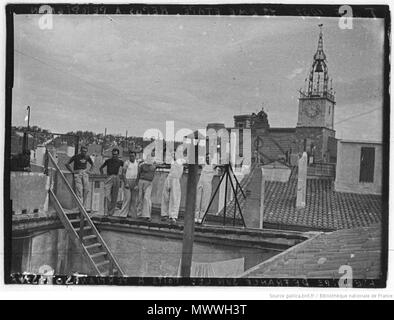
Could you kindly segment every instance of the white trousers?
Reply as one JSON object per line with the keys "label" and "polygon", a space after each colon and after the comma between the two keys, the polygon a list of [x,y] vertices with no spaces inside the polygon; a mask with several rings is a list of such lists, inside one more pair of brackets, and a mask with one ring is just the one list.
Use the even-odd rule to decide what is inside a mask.
{"label": "white trousers", "polygon": [[196,202],[195,217],[195,218],[200,219],[202,219],[208,207],[209,202],[211,197],[212,189],[212,182],[208,181],[202,181],[200,180],[197,186]]}
{"label": "white trousers", "polygon": [[181,191],[180,182],[178,178],[169,178],[168,176],[165,182],[162,194],[161,209],[161,216],[165,217],[166,216],[177,219],[178,218],[179,210],[181,199]]}

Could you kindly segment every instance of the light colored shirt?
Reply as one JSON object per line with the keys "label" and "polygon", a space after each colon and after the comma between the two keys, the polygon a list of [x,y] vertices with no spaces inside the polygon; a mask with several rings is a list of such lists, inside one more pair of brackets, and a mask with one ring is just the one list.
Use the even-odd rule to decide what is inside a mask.
{"label": "light colored shirt", "polygon": [[183,171],[183,161],[181,160],[176,160],[178,161],[174,161],[171,165],[170,171],[168,175],[168,178],[174,178],[179,179],[182,177]]}
{"label": "light colored shirt", "polygon": [[124,164],[124,167],[126,171],[125,175],[126,179],[137,179],[138,173],[138,165],[137,161],[132,162],[128,160],[126,160]]}
{"label": "light colored shirt", "polygon": [[200,182],[212,182],[212,180],[215,174],[216,174],[216,170],[215,170],[213,165],[208,164],[203,166],[200,177]]}

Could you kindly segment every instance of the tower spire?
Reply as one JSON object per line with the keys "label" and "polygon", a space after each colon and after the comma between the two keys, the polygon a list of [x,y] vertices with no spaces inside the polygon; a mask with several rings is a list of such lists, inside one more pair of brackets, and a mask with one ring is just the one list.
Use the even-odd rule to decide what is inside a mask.
{"label": "tower spire", "polygon": [[326,60],[326,56],[323,50],[323,34],[322,27],[323,29],[323,24],[319,24],[320,31],[318,44],[317,51],[314,56],[314,60]]}
{"label": "tower spire", "polygon": [[320,29],[317,50],[313,57],[313,61],[311,69],[308,78],[308,83],[307,88],[303,94],[309,97],[327,97],[334,101],[334,96],[329,92],[328,85],[329,79],[328,74],[327,59],[323,49],[323,24],[318,24]]}

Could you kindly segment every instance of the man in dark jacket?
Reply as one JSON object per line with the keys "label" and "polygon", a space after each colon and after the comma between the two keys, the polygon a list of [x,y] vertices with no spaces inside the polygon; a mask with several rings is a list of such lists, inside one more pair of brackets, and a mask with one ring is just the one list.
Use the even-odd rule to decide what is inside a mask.
{"label": "man in dark jacket", "polygon": [[123,161],[119,159],[119,149],[115,147],[112,151],[112,158],[106,160],[100,168],[100,173],[104,175],[103,169],[106,167],[107,174],[108,178],[105,182],[105,194],[106,204],[105,208],[106,212],[104,212],[110,216],[114,214],[116,207],[119,189],[120,188],[122,171],[124,165]]}

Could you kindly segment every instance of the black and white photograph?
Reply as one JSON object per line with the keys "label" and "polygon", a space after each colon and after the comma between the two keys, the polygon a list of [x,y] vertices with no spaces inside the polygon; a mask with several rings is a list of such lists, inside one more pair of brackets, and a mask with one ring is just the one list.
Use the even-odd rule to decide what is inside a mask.
{"label": "black and white photograph", "polygon": [[9,284],[59,285],[311,287],[352,288],[385,288],[387,284],[389,215],[389,55],[390,11],[386,5],[270,5],[262,3],[250,5],[90,4],[33,4],[8,4],[6,8],[6,75],[4,147],[4,283]]}

